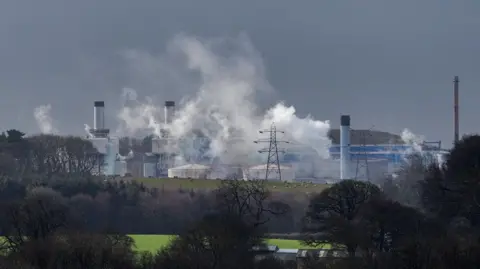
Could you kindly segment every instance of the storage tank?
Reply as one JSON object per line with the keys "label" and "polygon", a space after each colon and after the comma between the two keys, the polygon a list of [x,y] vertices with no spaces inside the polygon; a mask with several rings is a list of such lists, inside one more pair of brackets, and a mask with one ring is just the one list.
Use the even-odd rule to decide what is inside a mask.
{"label": "storage tank", "polygon": [[242,166],[236,165],[214,164],[213,163],[211,167],[210,165],[210,170],[207,175],[208,180],[209,179],[229,179],[244,180],[248,179],[246,177],[248,173],[247,169]]}
{"label": "storage tank", "polygon": [[[251,180],[260,180],[265,179],[267,168],[267,165],[259,165],[248,168],[248,178]],[[281,181],[289,182],[293,182],[295,179],[295,171],[292,167],[280,165]],[[276,165],[270,165],[269,168],[270,171],[267,180],[276,181],[280,181],[280,175],[278,174],[278,170]]]}
{"label": "storage tank", "polygon": [[189,164],[185,165],[168,169],[168,177],[171,178],[183,178],[202,179],[206,179],[210,171],[210,167],[208,166],[197,164]]}

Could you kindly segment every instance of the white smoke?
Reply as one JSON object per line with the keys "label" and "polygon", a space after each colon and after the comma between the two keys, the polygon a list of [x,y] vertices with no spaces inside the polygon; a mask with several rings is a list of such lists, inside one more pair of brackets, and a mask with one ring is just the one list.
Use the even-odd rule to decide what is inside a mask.
{"label": "white smoke", "polygon": [[[124,97],[130,101],[117,115],[121,122],[119,132],[134,134],[147,130],[160,137],[162,128],[167,130],[173,142],[172,147],[190,147],[183,152],[194,154],[199,146],[187,141],[196,130],[203,134],[210,141],[209,150],[204,154],[210,157],[219,157],[230,162],[237,156],[248,156],[257,151],[261,145],[252,142],[261,138],[259,130],[269,128],[274,121],[278,129],[284,131],[287,138],[316,149],[320,156],[328,158],[328,149],[331,143],[327,135],[330,128],[330,122],[316,120],[312,117],[300,118],[296,116],[294,107],[279,103],[264,113],[257,108],[256,99],[259,93],[268,93],[272,91],[272,87],[266,79],[265,70],[260,55],[253,47],[249,39],[244,36],[232,39],[201,40],[197,38],[178,34],[170,43],[167,51],[168,57],[152,57],[150,61],[145,61],[145,53],[129,51],[128,60],[139,70],[143,69],[138,66],[145,62],[151,66],[153,61],[158,61],[154,66],[162,66],[161,70],[172,73],[166,66],[172,62],[161,63],[162,59],[169,58],[183,66],[185,70],[179,72],[177,77],[183,74],[185,81],[196,80],[196,89],[184,97],[177,106],[175,116],[171,124],[164,126],[162,118],[163,103],[157,104],[150,98],[140,101],[132,89],[124,90]],[[185,91],[185,89],[167,89],[172,92]]]}
{"label": "white smoke", "polygon": [[147,97],[144,102],[139,101],[137,92],[130,88],[124,88],[122,91],[122,98],[125,104],[118,114],[118,118],[121,120],[119,128],[116,132],[122,133],[128,136],[134,135],[138,132],[147,129],[152,133],[160,137],[161,122],[160,117],[162,114],[162,107],[154,104],[152,99]]}
{"label": "white smoke", "polygon": [[415,153],[413,152],[421,153],[422,151],[422,145],[425,141],[425,140],[424,136],[418,135],[416,135],[408,129],[404,129],[401,134],[401,139],[403,140],[405,144],[409,145],[412,149],[410,153]]}
{"label": "white smoke", "polygon": [[330,156],[328,149],[331,145],[331,141],[328,136],[328,133],[330,129],[330,125],[329,121],[320,121],[316,120],[310,115],[304,118],[299,118],[295,115],[296,109],[292,106],[286,106],[282,103],[279,103],[272,108],[268,110],[264,118],[263,126],[268,126],[269,123],[274,122],[279,129],[288,132],[287,138],[288,136],[293,140],[309,146],[316,150],[322,158],[329,158]]}
{"label": "white smoke", "polygon": [[92,129],[88,124],[84,124],[84,129],[86,133],[88,138],[94,138],[94,134],[92,134],[91,129]]}
{"label": "white smoke", "polygon": [[45,134],[51,134],[56,133],[59,131],[55,127],[53,123],[53,120],[50,114],[51,108],[51,104],[46,104],[48,105],[42,105],[34,109],[34,116],[36,120],[38,127],[39,127],[41,132]]}

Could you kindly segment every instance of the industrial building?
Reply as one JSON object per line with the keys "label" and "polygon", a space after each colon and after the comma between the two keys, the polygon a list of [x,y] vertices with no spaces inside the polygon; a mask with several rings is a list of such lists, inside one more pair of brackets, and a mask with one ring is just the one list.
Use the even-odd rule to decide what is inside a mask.
{"label": "industrial building", "polygon": [[[340,128],[331,131],[332,146],[329,148],[330,158],[322,158],[316,150],[298,141],[293,141],[283,146],[284,154],[279,154],[280,167],[270,164],[268,180],[279,180],[278,170],[281,170],[281,181],[310,181],[314,182],[333,181],[340,179],[349,179],[368,180],[383,177],[387,174],[391,174],[403,164],[407,153],[413,151],[413,146],[403,143],[400,137],[383,132],[376,132],[374,136],[382,138],[375,140],[368,140],[373,132],[364,130],[352,130],[350,126],[350,115],[341,115]],[[147,153],[134,153],[129,157],[119,155],[119,139],[110,136],[110,132],[105,123],[104,113],[105,105],[104,101],[94,101],[94,120],[93,127],[89,131],[90,135],[89,139],[98,151],[101,156],[98,169],[99,173],[110,176],[122,176],[129,174],[136,177],[157,178],[156,177],[222,179],[229,178],[258,179],[265,179],[267,165],[257,161],[247,166],[239,167],[217,164],[216,160],[188,161],[180,164],[176,162],[179,153],[170,148],[169,133],[163,129],[160,136],[152,137],[151,152]],[[166,101],[164,109],[165,125],[170,124],[175,116],[175,101]],[[441,147],[440,143],[422,144],[424,152],[438,155],[439,160],[446,152]]]}
{"label": "industrial building", "polygon": [[[298,141],[290,141],[286,145],[282,145],[282,154],[277,154],[278,162],[267,165],[259,159],[241,156],[237,159],[248,159],[246,164],[241,165],[223,164],[217,158],[209,159],[203,156],[204,150],[208,150],[209,145],[202,134],[193,132],[189,138],[183,138],[187,141],[200,140],[199,157],[194,160],[182,158],[181,153],[171,148],[172,142],[167,130],[161,130],[160,135],[152,138],[150,153],[134,153],[122,157],[119,153],[119,139],[110,136],[110,130],[106,127],[104,110],[106,104],[102,101],[94,101],[94,113],[93,128],[89,129],[89,139],[97,150],[100,160],[96,170],[99,174],[123,176],[127,174],[137,177],[141,176],[150,178],[165,177],[207,178],[212,179],[239,178],[247,179],[258,178],[264,178],[269,167],[268,180],[279,180],[280,176],[275,175],[280,171],[282,181],[310,181],[314,182],[335,181],[339,179],[353,179],[368,180],[384,176],[395,172],[405,163],[409,154],[416,151],[421,147],[421,153],[441,162],[449,151],[442,149],[440,142],[425,142],[421,145],[410,145],[405,143],[400,136],[379,131],[365,130],[351,130],[351,115],[342,115],[340,119],[340,128],[330,130],[330,138],[332,145],[328,148],[330,158],[324,158],[313,148]],[[459,79],[456,75],[453,82],[454,133],[455,143],[459,138]],[[164,108],[164,125],[171,124],[175,116],[175,101],[166,101]],[[177,161],[182,159],[181,164]]]}
{"label": "industrial building", "polygon": [[[170,138],[168,133],[166,130],[162,130],[161,136],[152,138],[152,147],[151,152],[157,159],[157,170],[156,172],[158,176],[168,176],[168,169],[175,167],[175,159],[176,155],[174,151],[168,146],[172,144],[169,141]],[[175,115],[175,101],[166,101],[164,108],[164,124],[166,125],[171,123]]]}
{"label": "industrial building", "polygon": [[[285,154],[281,157],[280,162],[295,167],[296,177],[304,180],[309,179],[320,179],[328,181],[342,179],[373,180],[395,172],[406,162],[406,157],[411,153],[416,151],[413,145],[409,145],[404,143],[399,136],[394,135],[383,132],[364,130],[352,130],[350,124],[350,115],[342,115],[340,121],[341,125],[339,130],[333,130],[333,137],[330,138],[334,144],[329,148],[330,159],[322,159],[315,150],[301,145],[285,146]],[[437,160],[441,160],[448,151],[442,150],[440,142],[428,142],[417,146],[421,147],[422,154],[427,154],[432,156]],[[386,144],[366,144],[379,141]]]}
{"label": "industrial building", "polygon": [[116,176],[114,175],[124,176],[127,171],[126,159],[119,155],[119,139],[114,137],[110,137],[110,131],[105,124],[105,113],[104,115],[105,105],[104,101],[94,101],[94,115],[93,128],[88,130],[89,134],[88,140],[90,141],[97,150],[97,154],[99,154],[97,167],[92,171],[98,171],[99,174],[110,176]]}

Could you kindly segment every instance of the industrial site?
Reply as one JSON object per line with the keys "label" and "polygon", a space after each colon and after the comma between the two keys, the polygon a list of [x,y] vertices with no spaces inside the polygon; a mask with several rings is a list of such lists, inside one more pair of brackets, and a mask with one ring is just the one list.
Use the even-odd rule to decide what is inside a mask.
{"label": "industrial site", "polygon": [[131,152],[124,156],[120,155],[119,144],[119,137],[112,136],[105,120],[105,101],[95,101],[93,112],[93,128],[88,129],[88,137],[101,156],[98,172],[106,176],[129,176],[137,178],[208,179],[241,179],[245,180],[264,179],[271,181],[325,183],[331,183],[346,179],[373,181],[393,174],[405,164],[412,153],[420,153],[440,162],[448,151],[443,149],[440,141],[429,142],[425,141],[409,141],[402,136],[374,130],[355,130],[351,128],[351,115],[340,115],[340,128],[332,128],[328,134],[331,143],[325,149],[329,156],[325,156],[314,146],[294,140],[272,122],[269,128],[258,130],[258,140],[246,141],[241,137],[232,137],[230,143],[248,143],[255,146],[252,152],[215,156],[209,154],[212,144],[206,136],[202,135],[202,130],[196,130],[184,138],[170,136],[169,127],[176,116],[175,101],[166,101],[163,108],[164,114],[160,135],[151,135],[150,151],[146,153]]}

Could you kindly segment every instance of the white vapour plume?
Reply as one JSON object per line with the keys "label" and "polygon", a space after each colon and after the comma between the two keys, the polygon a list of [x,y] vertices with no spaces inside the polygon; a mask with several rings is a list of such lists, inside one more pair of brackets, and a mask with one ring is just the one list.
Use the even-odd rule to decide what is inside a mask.
{"label": "white vapour plume", "polygon": [[118,114],[118,118],[122,121],[117,132],[125,134],[130,136],[142,130],[149,129],[154,134],[160,136],[161,120],[158,120],[162,114],[162,107],[154,104],[152,99],[147,97],[143,103],[137,100],[138,96],[137,92],[130,88],[123,88],[122,98],[125,104]]}
{"label": "white vapour plume", "polygon": [[329,121],[324,121],[324,122],[316,120],[310,115],[304,118],[299,118],[295,115],[296,109],[292,106],[287,107],[283,103],[279,103],[267,111],[263,122],[263,126],[268,126],[268,123],[275,122],[277,128],[284,131],[288,132],[287,138],[290,138],[303,144],[310,146],[318,152],[321,157],[325,158],[329,158],[329,154],[328,149],[331,145],[331,141],[328,136],[328,133],[330,129],[330,125]]}
{"label": "white vapour plume", "polygon": [[422,152],[422,145],[425,140],[423,136],[416,135],[413,133],[408,129],[404,129],[402,132],[401,137],[402,140],[408,145],[412,146],[412,150],[415,152]]}
{"label": "white vapour plume", "polygon": [[[406,128],[402,133],[401,137],[404,142],[412,147],[412,149],[404,153],[404,157],[408,157],[408,156],[413,154],[417,154],[421,155],[423,160],[425,164],[429,164],[433,162],[437,163],[438,165],[442,165],[444,161],[444,157],[445,152],[444,152],[439,148],[435,150],[429,150],[422,147],[425,143],[425,137],[420,135],[416,135]],[[406,159],[408,163],[408,158],[406,158]]]}
{"label": "white vapour plume", "polygon": [[[152,100],[147,98],[144,102],[139,101],[136,94],[130,94],[129,104],[124,106],[118,114],[121,124],[120,132],[131,134],[149,130],[160,137],[162,128],[168,132],[174,149],[181,148],[186,155],[198,155],[200,145],[194,143],[195,133],[199,133],[210,142],[205,152],[201,154],[211,157],[219,157],[226,162],[239,162],[235,158],[249,156],[260,148],[269,144],[259,145],[252,142],[261,138],[258,130],[270,128],[272,122],[285,133],[287,138],[314,148],[320,156],[328,158],[328,149],[331,143],[327,135],[330,125],[328,121],[319,121],[310,116],[302,119],[295,115],[295,108],[279,103],[262,114],[255,102],[258,93],[271,92],[272,88],[266,79],[264,68],[261,58],[245,35],[235,39],[218,39],[207,41],[183,35],[177,35],[169,45],[168,56],[183,64],[188,74],[184,81],[196,80],[196,90],[183,98],[176,109],[175,116],[171,124],[165,126],[161,117],[163,106],[154,104]],[[145,53],[128,53],[128,59],[140,70],[139,65],[144,61]],[[136,59],[135,55],[143,55],[141,59]],[[178,89],[167,89],[173,93]],[[152,55],[152,59],[161,59]],[[154,66],[162,66],[161,62]],[[160,70],[169,70],[165,67]],[[130,88],[127,92],[132,93]]]}
{"label": "white vapour plume", "polygon": [[53,120],[50,114],[51,108],[51,104],[46,104],[48,105],[42,105],[34,109],[34,116],[36,120],[41,132],[45,134],[49,134],[56,133],[59,131],[54,127]]}
{"label": "white vapour plume", "polygon": [[92,138],[95,136],[91,133],[91,129],[92,129],[88,124],[84,124],[84,129],[86,133],[88,138]]}

